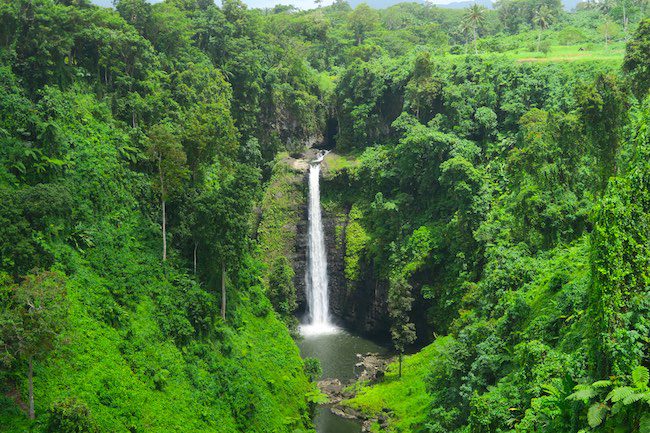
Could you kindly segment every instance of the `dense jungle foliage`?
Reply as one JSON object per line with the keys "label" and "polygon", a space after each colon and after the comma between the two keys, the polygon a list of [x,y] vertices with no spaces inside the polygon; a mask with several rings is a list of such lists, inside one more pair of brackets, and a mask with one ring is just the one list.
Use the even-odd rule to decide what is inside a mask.
{"label": "dense jungle foliage", "polygon": [[[301,217],[296,207],[302,193],[282,161],[312,145],[330,147],[326,200],[346,214],[345,271],[349,291],[370,280],[388,287],[385,305],[399,362],[383,383],[363,388],[349,404],[369,413],[390,413],[390,431],[445,432],[650,432],[649,348],[650,176],[650,23],[646,1],[622,0],[584,3],[567,13],[558,0],[501,0],[492,11],[475,5],[463,10],[445,10],[429,4],[402,3],[380,11],[340,1],[305,12],[286,5],[264,10],[249,9],[238,0],[167,0],[152,5],[142,0],[118,0],[112,9],[94,6],[86,0],[0,0],[0,432],[310,432],[312,407],[320,398],[313,383],[317,364],[301,361],[292,337],[296,296],[290,259],[294,236],[284,223]],[[405,358],[402,373],[401,353],[422,350]]]}
{"label": "dense jungle foliage", "polygon": [[313,392],[296,347],[282,321],[277,319],[262,284],[263,264],[256,259],[251,234],[252,208],[262,195],[262,176],[280,143],[303,139],[318,127],[319,89],[308,65],[269,37],[258,14],[249,12],[242,3],[211,4],[172,2],[154,5],[139,1],[118,2],[115,10],[95,7],[86,2],[4,1],[0,4],[0,284],[0,358],[0,430],[8,432],[40,431],[63,432],[190,431],[251,432],[294,431],[310,428],[309,395]]}
{"label": "dense jungle foliage", "polygon": [[390,431],[459,432],[650,432],[650,390],[648,383],[650,336],[648,273],[649,258],[647,188],[650,105],[647,76],[650,20],[644,20],[630,36],[623,64],[605,59],[560,62],[540,56],[537,61],[498,54],[480,54],[456,57],[421,48],[402,57],[374,56],[352,62],[340,76],[335,93],[338,128],[336,148],[348,152],[345,158],[334,159],[327,197],[347,213],[345,268],[350,292],[378,284],[388,286],[386,304],[394,346],[401,354],[413,343],[433,343],[415,355],[395,364],[383,383],[363,388],[348,404],[371,415],[391,413]]}

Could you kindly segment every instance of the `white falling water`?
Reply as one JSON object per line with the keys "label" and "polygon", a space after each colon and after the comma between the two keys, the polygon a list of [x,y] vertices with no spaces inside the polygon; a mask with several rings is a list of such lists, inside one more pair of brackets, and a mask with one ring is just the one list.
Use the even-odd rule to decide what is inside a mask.
{"label": "white falling water", "polygon": [[323,159],[324,153],[310,164],[309,175],[308,236],[306,283],[306,292],[308,308],[308,324],[301,326],[301,332],[305,335],[325,334],[335,332],[337,328],[330,322],[329,310],[327,264],[326,249],[321,215],[320,192],[320,163]]}

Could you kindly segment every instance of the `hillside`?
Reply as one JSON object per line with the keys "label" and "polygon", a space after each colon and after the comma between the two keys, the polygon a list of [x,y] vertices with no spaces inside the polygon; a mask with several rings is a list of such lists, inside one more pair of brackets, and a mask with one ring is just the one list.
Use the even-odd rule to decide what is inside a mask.
{"label": "hillside", "polygon": [[[324,371],[344,371],[344,380],[354,376],[367,350],[391,351],[394,361],[385,375],[350,387],[333,382],[355,414],[378,420],[371,431],[442,433],[646,433],[650,421],[649,352],[650,176],[650,18],[646,2],[591,3],[570,14],[558,0],[503,0],[490,9],[475,4],[459,9],[405,2],[380,9],[341,1],[302,12],[289,6],[253,10],[241,2],[120,0],[111,8],[98,7],[85,0],[4,0],[0,12],[0,433],[163,432],[329,433],[313,417],[329,410],[316,383]],[[307,334],[297,323],[313,325],[315,285],[324,340],[310,340],[317,359],[299,357]]]}

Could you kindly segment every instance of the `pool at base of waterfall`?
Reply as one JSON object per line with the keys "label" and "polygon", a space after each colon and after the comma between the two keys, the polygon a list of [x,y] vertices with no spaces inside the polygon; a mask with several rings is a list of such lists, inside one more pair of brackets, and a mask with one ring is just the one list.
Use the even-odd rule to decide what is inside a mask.
{"label": "pool at base of waterfall", "polygon": [[[336,328],[336,332],[316,333],[304,333],[298,343],[302,358],[310,357],[319,359],[323,371],[322,378],[335,378],[346,384],[356,378],[355,366],[359,361],[356,354],[376,353],[387,354],[386,348],[372,341],[350,333],[340,328]],[[317,433],[361,433],[361,426],[359,422],[339,417],[331,412],[329,405],[322,405],[318,408],[314,422]]]}

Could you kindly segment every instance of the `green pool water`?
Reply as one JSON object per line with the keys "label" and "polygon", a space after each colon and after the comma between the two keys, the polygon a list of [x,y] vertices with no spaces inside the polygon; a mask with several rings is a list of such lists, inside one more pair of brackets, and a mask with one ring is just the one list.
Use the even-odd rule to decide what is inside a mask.
{"label": "green pool water", "polygon": [[[387,352],[385,348],[372,341],[342,330],[335,333],[303,336],[298,343],[302,357],[314,357],[320,360],[323,373],[322,378],[338,378],[346,385],[350,380],[355,378],[355,365],[358,361],[356,355],[371,352],[383,354]],[[329,405],[321,405],[317,411],[314,423],[318,433],[359,433],[361,429],[359,422],[338,417],[331,412]]]}

